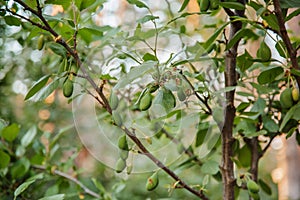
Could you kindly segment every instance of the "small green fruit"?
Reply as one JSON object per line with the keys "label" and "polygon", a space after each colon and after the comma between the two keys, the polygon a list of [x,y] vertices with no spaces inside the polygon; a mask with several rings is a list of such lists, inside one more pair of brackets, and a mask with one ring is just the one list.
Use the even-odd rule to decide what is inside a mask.
{"label": "small green fruit", "polygon": [[281,93],[280,98],[280,102],[283,108],[289,108],[293,106],[293,105],[292,89],[291,88],[287,88]]}
{"label": "small green fruit", "polygon": [[184,101],[186,98],[185,92],[184,92],[183,88],[179,88],[179,90],[177,92],[178,99],[181,101]]}
{"label": "small green fruit", "polygon": [[141,111],[145,111],[145,110],[149,109],[152,103],[152,95],[150,93],[146,93],[141,99],[139,107]]}
{"label": "small green fruit", "polygon": [[153,174],[147,179],[146,188],[148,191],[152,191],[153,190],[158,186],[159,182],[158,176],[158,172],[156,172]]}
{"label": "small green fruit", "polygon": [[260,59],[264,62],[270,61],[271,57],[271,51],[267,44],[264,42],[262,42],[259,49],[258,49],[257,53],[257,57],[262,58]]}
{"label": "small green fruit", "polygon": [[63,85],[63,95],[68,98],[72,95],[73,91],[73,82],[71,80],[67,79]]}
{"label": "small green fruit", "polygon": [[121,159],[126,160],[128,158],[129,152],[128,150],[119,150],[119,154]]}
{"label": "small green fruit", "polygon": [[260,200],[260,197],[258,193],[254,193],[250,191],[249,192],[250,197],[251,196],[253,200]]}
{"label": "small green fruit", "polygon": [[133,169],[133,165],[129,165],[128,167],[127,165],[127,173],[128,175],[131,174],[131,173]]}
{"label": "small green fruit", "polygon": [[122,124],[122,119],[119,113],[115,111],[113,111],[112,114],[113,119],[116,125],[120,127]]}
{"label": "small green fruit", "polygon": [[258,184],[254,181],[250,179],[251,180],[247,181],[247,187],[250,192],[254,193],[258,193],[259,192],[259,188]]}
{"label": "small green fruit", "polygon": [[120,136],[118,140],[118,145],[119,149],[124,150],[128,151],[126,150],[128,150],[128,145],[126,135],[125,134],[121,136]]}
{"label": "small green fruit", "polygon": [[208,0],[200,0],[200,4],[199,2],[200,6],[200,10],[201,12],[205,12],[209,9],[210,3],[210,1]]}
{"label": "small green fruit", "polygon": [[116,110],[118,106],[119,102],[119,100],[117,96],[114,92],[111,92],[110,99],[109,97],[110,105],[110,106],[112,110]]}
{"label": "small green fruit", "polygon": [[292,91],[292,95],[293,101],[297,102],[299,99],[299,89],[297,88],[293,88]]}
{"label": "small green fruit", "polygon": [[121,173],[126,167],[126,161],[125,161],[122,159],[118,159],[118,161],[117,161],[115,169],[117,173]]}
{"label": "small green fruit", "polygon": [[40,35],[40,37],[38,39],[37,44],[37,48],[38,50],[42,50],[42,49],[44,45],[44,35]]}

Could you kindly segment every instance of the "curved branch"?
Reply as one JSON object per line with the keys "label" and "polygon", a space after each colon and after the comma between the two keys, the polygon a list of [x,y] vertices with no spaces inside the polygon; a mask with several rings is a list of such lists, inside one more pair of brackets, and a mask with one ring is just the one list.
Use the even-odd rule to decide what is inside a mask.
{"label": "curved branch", "polygon": [[[73,182],[79,186],[85,193],[96,198],[100,198],[100,195],[86,187],[86,186],[77,179],[74,177],[70,176],[70,175],[58,170],[52,170],[51,172],[56,175],[60,176],[69,180]],[[41,165],[33,165],[30,167],[37,169],[45,171],[48,171],[46,167]]]}

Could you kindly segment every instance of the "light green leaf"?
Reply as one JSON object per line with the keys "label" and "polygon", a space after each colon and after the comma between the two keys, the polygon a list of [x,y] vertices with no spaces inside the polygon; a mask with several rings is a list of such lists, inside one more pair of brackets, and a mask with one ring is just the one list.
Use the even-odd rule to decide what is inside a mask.
{"label": "light green leaf", "polygon": [[37,129],[35,125],[33,126],[32,126],[22,138],[21,141],[22,146],[26,147],[32,142],[35,137],[37,133]]}
{"label": "light green leaf", "polygon": [[124,87],[131,83],[135,80],[141,77],[145,74],[148,73],[152,70],[154,70],[154,65],[155,67],[156,63],[157,62],[149,61],[135,67],[132,67],[130,71],[124,76],[120,78],[119,82],[115,85],[114,89],[119,89]]}
{"label": "light green leaf", "polygon": [[151,20],[151,21],[160,18],[157,16],[149,15],[145,15],[145,16],[137,20],[137,22],[142,24]]}
{"label": "light green leaf", "polygon": [[20,129],[20,126],[17,124],[14,123],[6,127],[2,130],[1,136],[6,140],[10,142],[12,142],[14,139],[15,141],[15,139],[19,133]]}
{"label": "light green leaf", "polygon": [[298,0],[279,0],[280,2],[281,9],[282,8],[293,8],[300,7],[300,1]]}
{"label": "light green leaf", "polygon": [[201,172],[205,174],[209,174],[213,175],[217,173],[219,170],[219,166],[218,162],[210,160],[210,161],[205,162],[201,167]]}
{"label": "light green leaf", "polygon": [[148,8],[148,6],[142,2],[138,0],[127,0],[128,3],[131,4],[135,5],[140,8]]}
{"label": "light green leaf", "polygon": [[31,181],[27,181],[23,183],[19,186],[18,187],[14,192],[14,200],[15,200],[17,196],[18,196],[22,193],[32,184],[37,180],[29,180]]}
{"label": "light green leaf", "polygon": [[46,84],[49,79],[49,77],[52,75],[47,75],[45,76],[44,76],[37,81],[29,90],[25,97],[25,100],[29,99],[31,97],[43,88]]}
{"label": "light green leaf", "polygon": [[65,194],[55,194],[57,195],[48,196],[38,199],[40,200],[64,200],[65,196]]}
{"label": "light green leaf", "polygon": [[55,78],[54,80],[45,87],[44,87],[36,94],[32,97],[32,100],[36,102],[37,101],[42,101],[48,97],[56,88],[57,90],[57,88],[59,84],[59,78]]}

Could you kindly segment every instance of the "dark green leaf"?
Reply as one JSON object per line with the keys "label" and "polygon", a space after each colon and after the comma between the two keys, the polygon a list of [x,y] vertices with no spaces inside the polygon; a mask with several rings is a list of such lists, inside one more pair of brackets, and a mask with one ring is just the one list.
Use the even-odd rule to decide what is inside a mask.
{"label": "dark green leaf", "polygon": [[30,167],[30,162],[27,158],[23,157],[17,161],[12,167],[10,171],[12,178],[16,179],[18,178],[22,178],[28,171]]}
{"label": "dark green leaf", "polygon": [[203,144],[205,138],[207,133],[208,133],[209,125],[209,123],[207,122],[203,122],[199,124],[197,133],[196,138],[196,142],[195,146],[197,147]]}
{"label": "dark green leaf", "polygon": [[247,69],[251,67],[253,63],[252,59],[253,59],[251,55],[249,54],[247,50],[245,50],[245,53],[240,56],[237,57],[237,65],[241,71],[241,72],[245,72]]}
{"label": "dark green leaf", "polygon": [[29,90],[25,97],[25,100],[29,99],[31,97],[39,91],[41,90],[41,88],[45,86],[48,80],[51,75],[47,75],[43,77],[38,80]]}
{"label": "dark green leaf", "polygon": [[5,16],[4,18],[7,25],[12,26],[19,26],[21,23],[20,19],[13,16]]}
{"label": "dark green leaf", "polygon": [[59,44],[55,43],[50,43],[49,48],[50,46],[50,48],[54,53],[63,57],[66,57],[66,51],[64,47]]}
{"label": "dark green leaf", "polygon": [[14,123],[15,124],[12,124],[6,127],[2,130],[1,135],[4,139],[10,142],[11,142],[16,138],[19,133],[20,129],[19,125],[18,125]]}
{"label": "dark green leaf", "polygon": [[10,158],[9,154],[6,153],[0,150],[0,156],[1,160],[0,165],[0,169],[6,168],[9,164],[10,162]]}
{"label": "dark green leaf", "polygon": [[189,0],[184,0],[184,2],[183,2],[181,7],[178,12],[181,12],[185,9],[189,2]]}
{"label": "dark green leaf", "polygon": [[278,51],[279,55],[283,57],[284,58],[286,58],[287,54],[287,51],[285,46],[282,40],[281,40],[277,41],[277,42],[275,46],[277,51]]}
{"label": "dark green leaf", "polygon": [[214,33],[203,45],[203,47],[207,50],[211,44],[213,44],[215,40],[216,40],[219,35],[230,22],[226,22],[226,23],[222,25],[219,29],[217,29]]}
{"label": "dark green leaf", "polygon": [[298,8],[298,9],[294,11],[286,17],[285,21],[287,22],[288,21],[294,17],[299,15],[300,13],[300,8]]}
{"label": "dark green leaf", "polygon": [[78,33],[82,38],[85,42],[89,44],[91,42],[97,39],[99,39],[103,37],[103,31],[99,29],[95,28],[85,27],[78,29]]}
{"label": "dark green leaf", "polygon": [[259,83],[260,84],[264,84],[273,82],[278,76],[284,73],[284,71],[282,67],[271,67],[273,68],[268,68],[268,69],[260,73],[257,79]]}
{"label": "dark green leaf", "polygon": [[219,5],[225,8],[233,9],[238,10],[245,10],[245,5],[241,4],[243,3],[235,2],[219,2]]}
{"label": "dark green leaf", "polygon": [[250,104],[249,102],[241,102],[236,109],[238,112],[241,112],[245,110]]}
{"label": "dark green leaf", "polygon": [[280,2],[281,9],[282,8],[295,8],[300,7],[300,1],[298,0],[279,0]]}
{"label": "dark green leaf", "polygon": [[269,185],[261,179],[260,178],[258,182],[263,191],[267,193],[268,195],[272,195],[272,191]]}
{"label": "dark green leaf", "polygon": [[251,152],[248,146],[246,145],[244,145],[238,152],[238,159],[240,163],[243,167],[250,167],[251,157]]}
{"label": "dark green leaf", "polygon": [[299,103],[295,105],[289,109],[289,110],[284,117],[279,129],[279,131],[282,131],[285,126],[288,122],[293,116],[296,110],[298,110],[299,107],[300,109],[300,105]]}

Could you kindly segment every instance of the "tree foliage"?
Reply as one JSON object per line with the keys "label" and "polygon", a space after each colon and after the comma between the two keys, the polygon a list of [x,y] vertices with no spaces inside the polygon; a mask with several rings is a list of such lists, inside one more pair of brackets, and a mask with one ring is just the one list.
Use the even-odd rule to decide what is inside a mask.
{"label": "tree foliage", "polygon": [[[95,1],[11,0],[0,2],[1,66],[1,99],[0,144],[0,157],[1,195],[5,199],[137,199],[149,196],[154,198],[170,196],[174,198],[229,199],[273,199],[278,195],[269,173],[259,173],[265,169],[259,165],[274,138],[283,134],[288,138],[295,134],[300,144],[300,134],[298,129],[300,72],[298,61],[299,37],[291,37],[286,28],[286,23],[300,14],[298,1],[276,0],[255,1],[237,0],[197,0],[198,12],[190,12],[187,7],[194,1],[163,1],[158,8],[154,3],[135,0],[126,0],[123,23],[118,26],[108,25],[105,11],[110,1],[99,0]],[[91,173],[87,172],[79,157],[89,150],[97,160],[96,169]],[[190,18],[195,16],[204,23],[192,28],[188,26]],[[260,43],[257,51],[250,50],[251,44]],[[145,181],[145,188],[135,183]],[[111,168],[123,175],[117,176]],[[72,113],[74,123],[69,119]]]}

